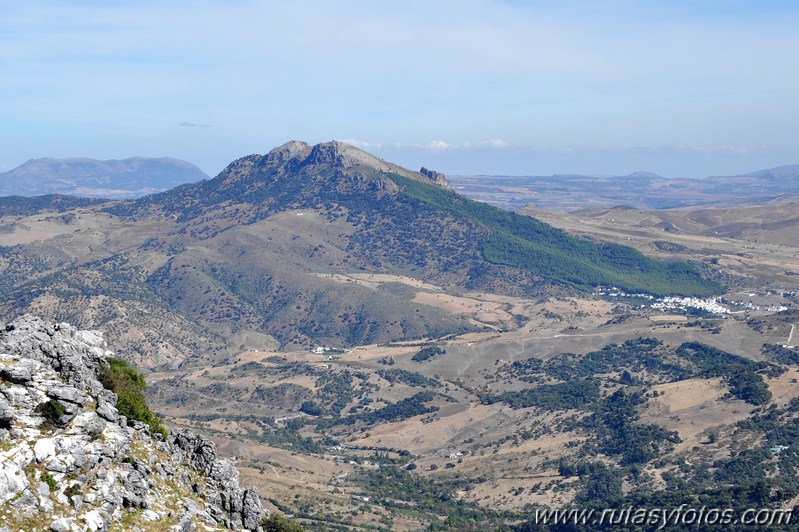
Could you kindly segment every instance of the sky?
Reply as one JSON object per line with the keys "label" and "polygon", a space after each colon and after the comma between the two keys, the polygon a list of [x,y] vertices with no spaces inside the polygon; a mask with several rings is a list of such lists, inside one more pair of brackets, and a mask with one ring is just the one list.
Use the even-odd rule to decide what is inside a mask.
{"label": "sky", "polygon": [[799,2],[770,0],[608,1],[536,0],[271,1],[265,0],[77,1],[0,0],[0,172],[39,157],[84,157],[118,159],[134,156],[170,156],[190,161],[212,176],[238,157],[267,151],[291,139],[315,143],[333,140],[348,141],[383,158],[414,169],[425,166],[450,174],[533,175],[567,174],[624,175],[640,170],[672,177],[734,174],[799,162],[799,30]]}

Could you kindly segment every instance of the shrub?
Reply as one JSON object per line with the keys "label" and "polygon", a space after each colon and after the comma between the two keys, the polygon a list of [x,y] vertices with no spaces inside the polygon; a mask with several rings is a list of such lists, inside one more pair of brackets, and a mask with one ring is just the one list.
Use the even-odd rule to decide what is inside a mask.
{"label": "shrub", "polygon": [[48,430],[61,425],[60,420],[62,416],[66,413],[66,408],[58,400],[51,399],[46,402],[40,404],[35,407],[35,412],[43,416],[44,420],[41,427]]}
{"label": "shrub", "polygon": [[320,406],[316,403],[312,401],[306,401],[301,404],[300,411],[306,414],[314,416],[320,416],[323,412]]}
{"label": "shrub", "polygon": [[288,520],[284,517],[273,512],[270,516],[262,519],[260,524],[264,531],[265,532],[303,532],[303,527],[296,523]]}
{"label": "shrub", "polygon": [[74,501],[71,500],[72,497],[77,496],[82,494],[82,489],[80,483],[77,482],[72,484],[64,490],[64,495],[70,499],[70,504],[74,505]]}
{"label": "shrub", "polygon": [[410,360],[417,362],[423,362],[428,360],[436,356],[444,354],[446,351],[440,347],[436,346],[430,346],[422,349],[413,356]]}
{"label": "shrub", "polygon": [[123,360],[116,358],[108,358],[109,366],[100,376],[102,385],[118,395],[117,408],[120,414],[126,416],[130,422],[134,420],[140,421],[148,425],[152,433],[161,435],[166,439],[167,433],[161,422],[147,404],[144,394],[146,383],[142,374]]}
{"label": "shrub", "polygon": [[772,394],[760,375],[749,371],[740,371],[731,375],[728,379],[730,387],[730,393],[734,396],[750,404],[757,406],[763,405],[771,400]]}
{"label": "shrub", "polygon": [[51,492],[56,492],[59,488],[57,482],[51,473],[42,473],[42,479],[48,486]]}
{"label": "shrub", "polygon": [[536,407],[548,410],[564,410],[576,408],[593,403],[600,398],[600,382],[596,379],[584,379],[548,385],[544,385],[519,391],[508,392],[495,396],[486,397],[486,402],[491,403],[502,401],[514,409]]}

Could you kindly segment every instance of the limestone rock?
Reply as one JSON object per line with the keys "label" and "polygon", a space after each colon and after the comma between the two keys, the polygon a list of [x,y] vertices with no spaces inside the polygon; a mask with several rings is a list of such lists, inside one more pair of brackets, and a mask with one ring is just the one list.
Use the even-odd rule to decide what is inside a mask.
{"label": "limestone rock", "polygon": [[[93,331],[79,331],[67,324],[49,325],[37,318],[26,316],[0,328],[0,450],[0,506],[7,504],[10,530],[20,530],[22,520],[45,512],[50,518],[50,531],[101,530],[122,526],[147,529],[171,515],[178,520],[177,530],[214,529],[225,528],[257,530],[265,511],[256,490],[239,487],[239,472],[231,461],[218,459],[214,443],[188,430],[174,430],[165,442],[160,435],[153,436],[147,426],[119,415],[116,394],[103,388],[99,378],[108,364],[103,335]],[[51,400],[57,401],[67,410],[55,427],[46,423],[35,407]]]}

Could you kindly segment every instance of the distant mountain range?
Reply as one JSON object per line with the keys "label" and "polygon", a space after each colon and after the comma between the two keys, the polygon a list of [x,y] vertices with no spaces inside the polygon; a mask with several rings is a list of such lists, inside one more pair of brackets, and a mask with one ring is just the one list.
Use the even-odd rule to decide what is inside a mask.
{"label": "distant mountain range", "polygon": [[601,208],[623,205],[644,209],[661,209],[700,206],[731,206],[749,204],[763,204],[799,195],[799,165],[788,165],[734,176],[713,176],[701,179],[667,178],[648,172],[636,172],[627,176],[603,177],[576,175],[530,176],[448,176],[457,191],[465,196],[512,210],[528,205],[553,210],[568,211],[589,208]]}
{"label": "distant mountain range", "polygon": [[[308,346],[316,344],[345,346],[437,336],[485,328],[489,325],[430,303],[429,288],[418,287],[420,281],[457,293],[480,291],[533,297],[609,285],[656,294],[716,294],[720,286],[702,277],[691,264],[654,261],[628,247],[583,241],[544,223],[457,195],[441,175],[431,171],[415,172],[389,163],[339,141],[315,145],[292,141],[263,155],[251,155],[234,161],[216,177],[135,200],[76,205],[61,201],[41,201],[27,205],[36,215],[23,219],[20,205],[0,204],[15,215],[0,219],[4,241],[20,244],[0,248],[0,317],[34,312],[105,330],[129,343],[124,348],[150,358],[140,363],[156,365],[201,352],[211,357],[225,347]],[[403,281],[372,283],[362,278],[370,274]]]}
{"label": "distant mountain range", "polygon": [[154,158],[134,157],[129,159],[101,161],[85,158],[75,158],[57,159],[47,158],[30,160],[10,171],[0,174],[0,196],[33,196],[51,194],[65,194],[87,197],[97,197],[123,199],[134,198],[169,189],[185,183],[198,181],[209,177],[198,168],[185,161],[169,158]]}

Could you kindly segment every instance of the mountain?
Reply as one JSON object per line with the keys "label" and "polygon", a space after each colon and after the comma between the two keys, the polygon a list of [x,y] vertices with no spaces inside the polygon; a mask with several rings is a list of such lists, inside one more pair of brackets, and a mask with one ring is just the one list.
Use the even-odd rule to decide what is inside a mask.
{"label": "mountain", "polygon": [[793,179],[791,180],[799,179],[799,165],[785,165],[769,169],[753,172],[745,175],[768,179]]}
{"label": "mountain", "polygon": [[143,383],[141,376],[120,360],[112,358],[100,333],[76,329],[65,323],[53,324],[28,316],[0,327],[0,503],[5,510],[2,520],[5,529],[69,531],[78,530],[137,529],[160,530],[176,524],[180,530],[258,529],[265,512],[256,489],[239,487],[239,472],[230,461],[217,459],[214,443],[187,430],[174,430],[168,435],[158,423],[146,423],[135,417],[148,409],[138,400]]}
{"label": "mountain", "polygon": [[658,262],[622,245],[600,245],[570,236],[541,222],[461,197],[436,171],[412,172],[338,141],[315,145],[292,141],[263,155],[251,155],[233,162],[216,177],[138,199],[76,208],[65,215],[15,219],[0,240],[0,287],[2,316],[33,312],[94,328],[102,326],[142,366],[217,361],[232,349],[305,348],[320,344],[339,347],[444,336],[468,331],[499,330],[519,326],[509,318],[464,304],[461,295],[478,292],[535,297],[591,290],[593,286],[610,285],[656,294],[713,294],[720,289],[689,264]]}
{"label": "mountain", "polygon": [[197,181],[208,178],[199,168],[185,161],[169,158],[154,158],[134,157],[129,159],[101,161],[85,158],[73,158],[59,159],[47,158],[30,160],[10,171],[0,174],[0,196],[33,196],[49,194],[66,194],[90,197],[119,198],[131,198],[169,189],[184,183]]}
{"label": "mountain", "polygon": [[664,293],[671,291],[709,293],[714,289],[694,276],[690,269],[654,262],[623,247],[601,247],[571,237],[544,224],[465,199],[452,192],[444,177],[434,172],[416,173],[397,167],[346,144],[334,142],[313,146],[293,141],[263,156],[254,155],[234,162],[215,179],[107,208],[108,213],[128,217],[157,212],[187,223],[186,231],[214,236],[237,224],[253,224],[280,212],[309,208],[334,220],[345,220],[355,229],[348,246],[362,265],[373,270],[390,269],[423,274],[425,278],[477,288],[490,283],[482,269],[510,282],[512,278],[542,278],[584,289],[603,284],[616,284],[630,289]]}
{"label": "mountain", "polygon": [[799,195],[799,165],[789,165],[733,176],[712,176],[700,179],[668,178],[647,172],[636,172],[626,176],[600,177],[572,175],[542,176],[449,176],[456,190],[468,197],[513,210],[529,205],[550,210],[568,211],[626,205],[642,209],[665,209],[700,206],[716,206],[725,207],[752,204],[765,204]]}
{"label": "mountain", "polygon": [[631,179],[646,180],[659,179],[663,179],[663,177],[657,174],[651,172],[641,171],[637,171],[623,177],[623,179]]}

